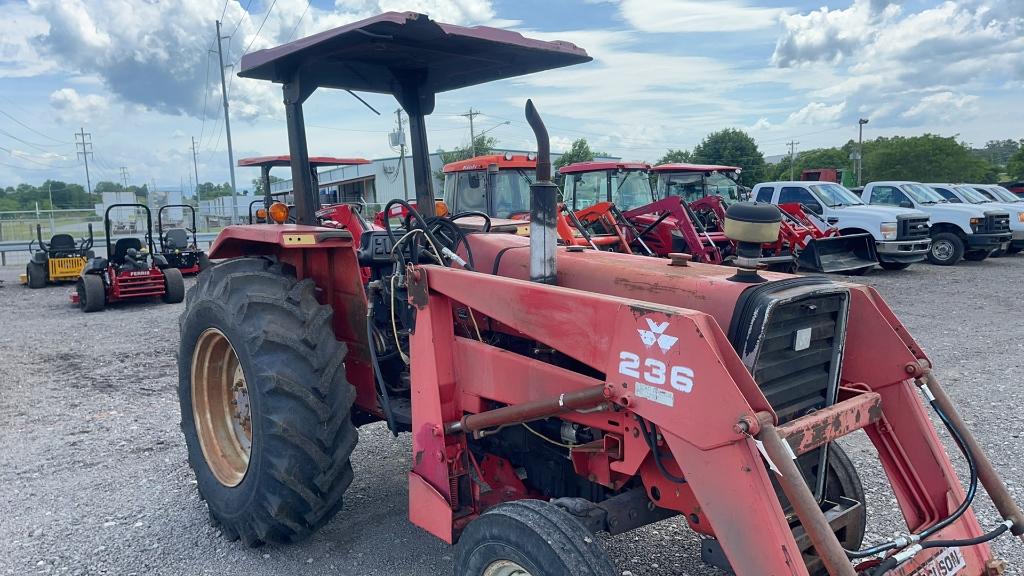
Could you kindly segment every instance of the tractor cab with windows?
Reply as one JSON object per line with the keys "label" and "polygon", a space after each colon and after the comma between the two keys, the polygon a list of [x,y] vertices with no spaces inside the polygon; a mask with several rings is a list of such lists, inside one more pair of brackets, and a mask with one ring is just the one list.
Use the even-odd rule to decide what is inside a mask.
{"label": "tractor cab with windows", "polygon": [[[248,209],[248,220],[249,224],[260,223],[295,223],[294,206],[286,201],[288,196],[292,194],[291,190],[272,192],[271,170],[275,167],[287,167],[291,165],[290,155],[273,156],[253,157],[239,159],[237,166],[242,167],[259,167],[261,172],[260,180],[263,197],[250,202]],[[322,156],[308,157],[308,167],[311,180],[319,191],[319,173],[318,168],[329,167],[370,164],[369,160],[362,158],[342,158]],[[276,215],[271,215],[271,208],[276,202],[282,205],[275,210]]]}

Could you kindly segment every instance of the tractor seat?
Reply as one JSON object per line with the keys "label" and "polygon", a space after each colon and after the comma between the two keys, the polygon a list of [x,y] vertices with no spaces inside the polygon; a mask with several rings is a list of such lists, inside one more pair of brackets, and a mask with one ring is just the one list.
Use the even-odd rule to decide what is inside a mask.
{"label": "tractor seat", "polygon": [[77,245],[73,237],[69,234],[55,234],[50,238],[49,249],[51,253],[64,253],[75,252],[77,249]]}
{"label": "tractor seat", "polygon": [[166,231],[164,235],[164,243],[167,248],[172,249],[177,249],[182,250],[188,248],[188,235],[186,230],[182,228],[174,228]]}
{"label": "tractor seat", "polygon": [[112,256],[110,258],[111,262],[116,265],[121,265],[125,263],[125,257],[129,249],[141,251],[143,247],[142,241],[137,238],[120,238],[115,244]]}

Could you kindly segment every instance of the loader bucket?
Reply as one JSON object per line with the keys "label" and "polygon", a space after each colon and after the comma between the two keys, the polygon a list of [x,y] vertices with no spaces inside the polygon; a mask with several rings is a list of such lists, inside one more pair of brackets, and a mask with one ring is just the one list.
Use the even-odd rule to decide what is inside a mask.
{"label": "loader bucket", "polygon": [[877,263],[877,258],[874,239],[870,234],[854,234],[850,235],[814,239],[810,240],[805,248],[799,252],[798,265],[800,269],[823,273],[849,272],[874,267]]}

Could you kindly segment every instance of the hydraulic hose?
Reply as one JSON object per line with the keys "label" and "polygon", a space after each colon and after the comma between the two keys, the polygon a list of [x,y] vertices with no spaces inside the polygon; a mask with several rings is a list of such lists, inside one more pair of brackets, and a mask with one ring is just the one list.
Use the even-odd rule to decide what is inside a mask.
{"label": "hydraulic hose", "polygon": [[893,569],[919,552],[928,548],[946,548],[970,546],[978,545],[992,540],[1009,530],[1012,525],[1012,521],[1005,521],[994,529],[980,536],[966,539],[936,540],[919,543],[899,553],[886,558],[878,565],[866,572],[867,576],[881,576]]}
{"label": "hydraulic hose", "polygon": [[653,422],[649,430],[646,421],[638,417],[637,422],[652,453],[656,466],[663,476],[671,482],[681,484],[687,483],[686,479],[675,475],[668,471],[661,459],[657,444],[657,428]]}
{"label": "hydraulic hose", "polygon": [[[924,385],[923,390],[931,406],[953,438],[967,463],[970,476],[970,482],[964,499],[954,512],[944,519],[915,535],[908,537],[901,537],[889,542],[856,552],[846,550],[848,557],[853,559],[864,558],[895,549],[904,548],[913,544],[907,551],[914,550],[914,554],[924,548],[937,547],[931,543],[922,541],[955,522],[969,509],[976,495],[979,480],[975,460],[967,446],[961,431],[953,424],[939,405],[928,387]],[[882,564],[885,564],[890,560],[902,556],[905,552],[888,557]],[[994,538],[1006,530],[1008,526],[989,538]],[[968,541],[963,541],[965,545],[973,545]],[[936,541],[940,542],[955,542],[953,541]],[[885,570],[876,573],[883,574]]]}
{"label": "hydraulic hose", "polygon": [[376,348],[373,325],[373,315],[376,287],[372,287],[368,298],[368,302],[366,320],[366,325],[370,355],[373,368],[378,389],[381,399],[382,406],[388,426],[393,435],[397,437],[397,431],[394,425],[394,419],[393,412],[390,405],[390,400],[379,363]]}

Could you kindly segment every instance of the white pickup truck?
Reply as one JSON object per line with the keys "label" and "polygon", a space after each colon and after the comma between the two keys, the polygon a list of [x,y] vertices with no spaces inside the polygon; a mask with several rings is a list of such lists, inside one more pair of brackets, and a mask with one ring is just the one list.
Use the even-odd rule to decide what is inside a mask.
{"label": "white pickup truck", "polygon": [[992,252],[1007,249],[1011,239],[1007,210],[987,209],[980,206],[950,203],[930,187],[920,183],[905,181],[880,181],[867,184],[861,194],[863,200],[871,205],[913,208],[929,214],[932,243],[928,258],[931,263],[939,265],[952,265],[963,259],[974,261],[985,260]]}
{"label": "white pickup truck", "polygon": [[1002,209],[1006,209],[1010,215],[1010,226],[1012,237],[1010,246],[1007,250],[1007,254],[1015,254],[1024,250],[1024,198],[1019,197],[1005,187],[994,184],[962,184],[961,186],[977,191],[993,202],[993,206]]}
{"label": "white pickup truck", "polygon": [[895,207],[865,205],[858,196],[841,185],[824,181],[779,181],[756,184],[750,195],[756,201],[776,204],[787,203],[799,203],[808,211],[820,217],[819,229],[834,225],[843,234],[869,233],[875,240],[878,260],[881,267],[888,270],[901,270],[916,262],[923,261],[929,252],[930,246],[928,214],[915,210]]}

